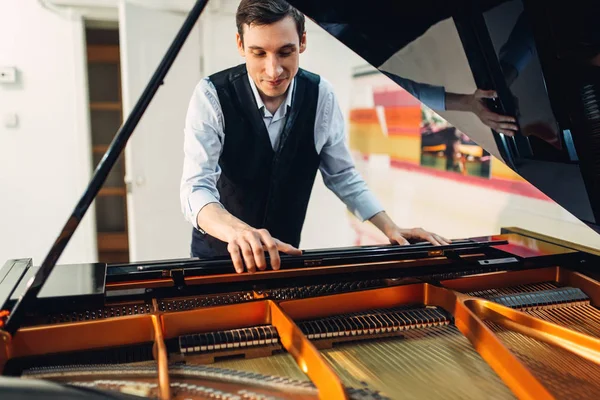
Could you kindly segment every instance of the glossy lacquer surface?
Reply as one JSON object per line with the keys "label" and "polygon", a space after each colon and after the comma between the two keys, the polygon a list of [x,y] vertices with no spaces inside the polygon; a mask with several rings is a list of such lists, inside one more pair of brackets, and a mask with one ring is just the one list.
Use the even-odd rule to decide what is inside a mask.
{"label": "glossy lacquer surface", "polygon": [[596,164],[600,154],[596,136],[600,136],[597,111],[600,97],[600,67],[596,65],[600,49],[600,25],[588,16],[597,12],[597,5],[587,0],[578,0],[556,4],[534,0],[451,0],[427,0],[416,2],[406,2],[391,0],[374,0],[367,2],[292,0],[290,2],[327,31],[428,106],[435,102],[436,88],[443,88],[443,93],[472,94],[478,89],[496,91],[498,98],[484,101],[491,111],[516,118],[518,130],[513,136],[495,131],[481,121],[473,112],[458,110],[439,110],[440,114],[457,128],[583,221],[597,224],[600,216],[600,182]]}

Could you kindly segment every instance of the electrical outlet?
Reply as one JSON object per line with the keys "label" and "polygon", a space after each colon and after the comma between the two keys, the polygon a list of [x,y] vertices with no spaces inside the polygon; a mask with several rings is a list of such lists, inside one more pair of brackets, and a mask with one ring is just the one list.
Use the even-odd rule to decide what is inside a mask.
{"label": "electrical outlet", "polygon": [[15,67],[1,67],[0,65],[0,83],[15,83],[16,79],[17,71]]}

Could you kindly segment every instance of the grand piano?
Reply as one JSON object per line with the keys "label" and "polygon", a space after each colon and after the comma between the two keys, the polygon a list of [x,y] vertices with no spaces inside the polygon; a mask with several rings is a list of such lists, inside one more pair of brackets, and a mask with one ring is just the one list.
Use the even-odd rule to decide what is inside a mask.
{"label": "grand piano", "polygon": [[[207,2],[198,0],[129,117],[121,128],[47,256],[39,266],[30,259],[8,260],[0,271],[0,398],[20,398],[297,399],[394,399],[398,398],[499,399],[600,398],[600,251],[511,226],[484,237],[456,239],[449,245],[436,247],[424,243],[307,250],[300,256],[282,256],[281,270],[236,275],[228,258],[160,260],[108,265],[101,263],[57,265],[58,259],[118,157]],[[444,115],[450,122],[592,228],[597,229],[600,218],[600,40],[597,8],[591,1],[547,2],[539,0],[485,1],[468,0],[407,2],[387,0],[371,0],[367,4],[337,0],[290,0],[294,6],[382,72],[411,91],[418,85],[436,85],[462,94],[477,88],[497,90],[498,97],[487,104],[490,109],[517,117],[520,129],[514,137],[488,129],[465,112]]]}

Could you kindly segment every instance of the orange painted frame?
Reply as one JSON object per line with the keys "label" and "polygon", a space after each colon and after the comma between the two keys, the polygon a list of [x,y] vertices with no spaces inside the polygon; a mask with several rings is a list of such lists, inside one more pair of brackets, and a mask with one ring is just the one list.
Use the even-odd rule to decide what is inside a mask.
{"label": "orange painted frame", "polygon": [[185,334],[206,332],[269,324],[276,327],[283,346],[294,359],[302,371],[307,374],[318,390],[319,399],[347,399],[348,397],[339,378],[333,371],[317,350],[288,316],[272,300],[262,300],[253,302],[161,314],[161,326],[162,324],[165,339],[173,338]]}
{"label": "orange painted frame", "polygon": [[[141,315],[110,318],[103,320],[77,322],[38,326],[19,329],[13,338],[9,333],[0,330],[0,339],[3,343],[0,347],[0,373],[4,370],[7,361],[12,358],[24,357],[56,353],[68,352],[153,342],[157,353],[155,337],[156,332],[154,316],[148,315]],[[114,332],[120,332],[120,336],[114,335]]]}
{"label": "orange painted frame", "polygon": [[293,319],[320,318],[345,313],[349,313],[416,303],[431,306],[439,306],[454,315],[456,326],[471,342],[476,350],[505,383],[520,399],[551,399],[552,395],[548,391],[514,355],[510,352],[484,323],[465,305],[460,293],[423,283],[417,284],[368,290],[354,293],[349,293],[313,298],[280,302],[279,306]]}

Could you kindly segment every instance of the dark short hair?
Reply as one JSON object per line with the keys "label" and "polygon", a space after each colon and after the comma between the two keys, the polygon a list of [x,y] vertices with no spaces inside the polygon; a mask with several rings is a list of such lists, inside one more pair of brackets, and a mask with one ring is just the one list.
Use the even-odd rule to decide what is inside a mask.
{"label": "dark short hair", "polygon": [[267,25],[275,23],[283,19],[288,16],[291,16],[295,22],[299,38],[301,38],[305,30],[305,16],[284,0],[241,0],[236,13],[236,23],[239,34],[243,42],[243,28],[244,24],[251,25]]}

